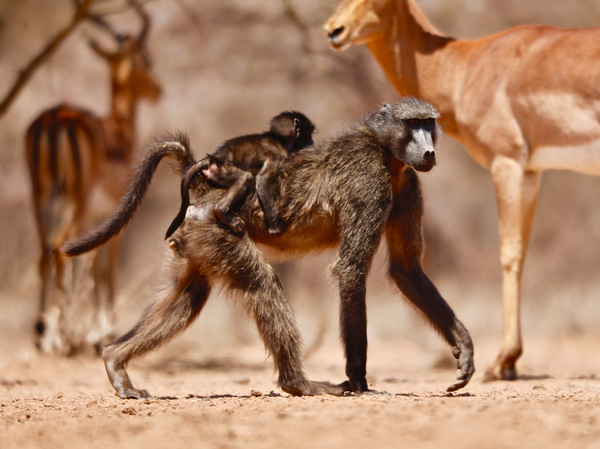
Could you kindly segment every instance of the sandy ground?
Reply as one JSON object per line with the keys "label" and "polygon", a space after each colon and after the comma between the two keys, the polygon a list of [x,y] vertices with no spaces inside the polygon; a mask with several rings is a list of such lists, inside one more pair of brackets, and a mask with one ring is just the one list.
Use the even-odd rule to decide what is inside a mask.
{"label": "sandy ground", "polygon": [[[453,380],[454,370],[441,346],[433,361],[419,346],[406,339],[373,342],[370,347],[369,379],[373,388],[388,394],[338,398],[329,396],[302,398],[290,397],[277,388],[270,358],[266,360],[260,344],[233,348],[219,356],[197,357],[174,344],[156,355],[134,362],[130,373],[135,385],[146,388],[158,397],[152,401],[119,400],[106,379],[102,362],[93,358],[60,359],[32,354],[5,362],[0,372],[0,448],[104,448],[108,447],[147,448],[179,447],[194,448],[326,448],[405,447],[428,448],[583,448],[600,446],[600,338],[573,334],[562,340],[547,341],[542,336],[530,338],[527,344],[528,355],[520,366],[524,376],[516,382],[482,383],[483,361],[493,358],[497,341],[476,341],[479,371],[467,387],[453,394],[443,391]],[[306,362],[309,378],[343,381],[343,366],[339,345],[324,344]]]}

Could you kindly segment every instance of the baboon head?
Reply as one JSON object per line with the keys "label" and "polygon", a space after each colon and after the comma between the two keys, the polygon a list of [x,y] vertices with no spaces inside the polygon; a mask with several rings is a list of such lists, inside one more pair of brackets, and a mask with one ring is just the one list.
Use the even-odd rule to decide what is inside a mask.
{"label": "baboon head", "polygon": [[434,146],[438,137],[441,133],[441,129],[435,120],[439,117],[439,113],[433,105],[410,98],[406,98],[392,105],[384,104],[379,111],[368,113],[364,119],[364,124],[373,131],[379,145],[389,149],[395,157],[399,159],[416,170],[426,172],[432,169],[436,162]]}

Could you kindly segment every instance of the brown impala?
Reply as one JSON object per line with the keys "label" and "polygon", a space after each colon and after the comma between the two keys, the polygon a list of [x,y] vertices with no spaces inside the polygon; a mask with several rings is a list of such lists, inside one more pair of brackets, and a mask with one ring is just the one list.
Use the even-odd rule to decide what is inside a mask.
{"label": "brown impala", "polygon": [[498,202],[503,276],[504,327],[502,349],[486,372],[486,379],[514,379],[516,375],[515,363],[523,351],[520,324],[520,280],[542,173],[546,169],[567,169],[600,176],[600,29],[570,30],[556,27],[535,25],[517,27],[495,35],[475,40],[460,40],[444,36],[433,27],[413,0],[344,0],[325,26],[330,44],[336,49],[343,50],[354,44],[366,44],[400,95],[411,95],[434,103],[442,112],[442,122],[447,133],[460,142],[477,162],[488,169],[492,177]]}
{"label": "brown impala", "polygon": [[[114,273],[120,244],[118,239],[111,242],[91,261],[92,279],[87,279],[81,272],[69,267],[59,249],[65,241],[95,226],[113,212],[126,188],[133,160],[136,104],[141,97],[156,101],[160,94],[160,87],[151,77],[145,43],[149,27],[149,18],[138,3],[131,0],[143,23],[139,37],[120,36],[109,28],[119,44],[115,53],[109,53],[94,42],[89,43],[93,50],[107,61],[110,67],[112,91],[112,107],[109,116],[101,118],[86,110],[63,104],[43,112],[28,128],[26,140],[26,152],[33,188],[33,201],[42,249],[40,268],[42,283],[40,310],[37,327],[40,348],[45,352],[72,353],[87,345],[99,345],[112,325],[112,310],[114,294]],[[78,326],[75,302],[84,300],[75,293],[73,285],[83,281],[92,285],[94,304],[88,308],[94,316],[91,323],[86,323],[85,337],[74,335],[74,328]]]}

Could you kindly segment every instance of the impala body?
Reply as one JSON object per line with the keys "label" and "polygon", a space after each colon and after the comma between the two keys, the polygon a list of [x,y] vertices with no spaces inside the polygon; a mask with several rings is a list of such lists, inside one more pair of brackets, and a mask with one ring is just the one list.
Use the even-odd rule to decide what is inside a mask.
{"label": "impala body", "polygon": [[[144,27],[138,38],[117,35],[118,49],[113,53],[103,50],[97,43],[91,42],[92,49],[108,62],[111,72],[111,95],[112,107],[109,116],[101,118],[89,111],[63,104],[45,111],[30,125],[26,137],[26,153],[32,183],[34,209],[41,245],[40,272],[42,283],[39,318],[36,325],[39,347],[45,352],[68,354],[83,350],[87,346],[102,345],[113,325],[114,274],[120,245],[119,239],[109,243],[102,251],[77,264],[68,264],[59,249],[65,241],[92,228],[113,212],[127,186],[133,160],[136,106],[140,97],[156,101],[160,93],[160,87],[152,78],[144,44],[149,24],[147,16],[138,8],[144,22]],[[93,316],[90,323],[76,311],[84,309]],[[90,293],[92,304],[85,302],[85,295]]]}
{"label": "impala body", "polygon": [[504,324],[502,349],[486,372],[486,379],[512,379],[516,377],[515,364],[522,352],[520,321],[520,281],[542,174],[546,169],[567,169],[600,176],[600,29],[567,30],[557,27],[537,25],[517,27],[492,36],[471,40],[454,39],[444,36],[432,26],[413,0],[344,0],[325,26],[331,47],[341,50],[357,44],[366,44],[400,95],[411,95],[432,102],[442,113],[441,121],[446,132],[460,142],[474,159],[490,172],[496,193],[499,215],[503,280]]}

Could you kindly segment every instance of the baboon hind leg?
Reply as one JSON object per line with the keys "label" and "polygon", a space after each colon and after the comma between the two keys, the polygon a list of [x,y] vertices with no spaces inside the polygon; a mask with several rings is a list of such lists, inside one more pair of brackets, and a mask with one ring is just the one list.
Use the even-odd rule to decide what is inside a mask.
{"label": "baboon hind leg", "polygon": [[[210,291],[210,287],[207,278],[195,272],[187,273],[174,273],[174,282],[170,287],[161,293],[161,297],[145,311],[143,315],[133,329],[105,348],[103,352],[103,356],[109,380],[120,398],[126,399],[152,398],[146,390],[134,388],[125,368],[127,364],[132,358],[140,356],[149,351],[170,340],[189,326],[199,314],[203,307]],[[177,274],[181,276],[178,280]]]}
{"label": "baboon hind leg", "polygon": [[[307,380],[303,372],[303,363],[301,353],[301,339],[293,311],[288,302],[278,278],[273,269],[265,260],[261,252],[247,235],[237,236],[228,233],[220,238],[210,239],[219,242],[219,251],[213,254],[219,254],[222,259],[213,265],[221,272],[225,274],[231,290],[241,294],[246,308],[254,319],[265,347],[272,356],[279,374],[278,383],[282,390],[296,396],[324,394],[342,395],[345,391],[342,385]],[[208,251],[202,251],[205,255]]]}

